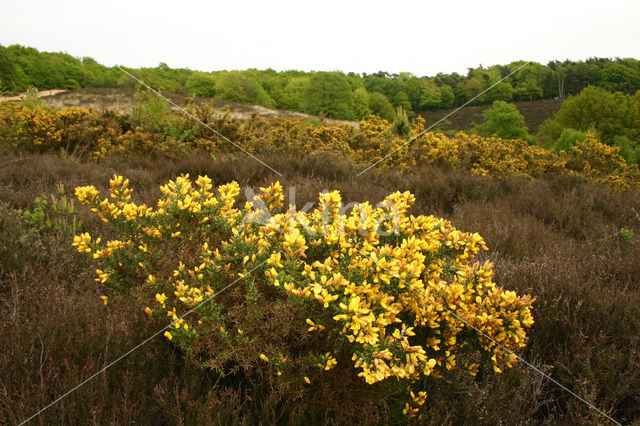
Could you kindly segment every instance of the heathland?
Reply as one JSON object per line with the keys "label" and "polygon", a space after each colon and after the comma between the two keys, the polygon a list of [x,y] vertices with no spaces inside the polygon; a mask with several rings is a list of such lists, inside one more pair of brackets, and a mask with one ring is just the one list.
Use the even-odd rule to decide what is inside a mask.
{"label": "heathland", "polygon": [[[422,118],[396,117],[391,122],[372,114],[355,125],[293,115],[234,117],[219,105],[183,97],[179,101],[190,117],[149,93],[138,93],[126,110],[75,107],[49,108],[34,97],[0,104],[0,301],[3,337],[0,341],[0,414],[12,424],[25,420],[100,370],[109,367],[40,414],[43,423],[296,423],[400,423],[414,416],[426,424],[493,423],[602,423],[608,420],[598,410],[625,424],[639,420],[640,256],[640,208],[635,111],[638,95],[613,94],[592,86],[566,101],[538,133],[548,149],[533,142],[517,109],[497,101],[469,133],[428,133]],[[586,109],[594,98],[614,107]],[[112,362],[158,332],[155,337],[111,366]]]}

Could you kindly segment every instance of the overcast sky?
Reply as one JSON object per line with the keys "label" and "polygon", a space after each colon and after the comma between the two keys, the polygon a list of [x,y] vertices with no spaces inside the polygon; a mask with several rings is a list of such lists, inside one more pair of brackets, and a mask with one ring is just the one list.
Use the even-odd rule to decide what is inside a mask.
{"label": "overcast sky", "polygon": [[523,2],[511,1],[379,1],[323,0],[310,2],[298,1],[133,1],[105,0],[98,2],[74,0],[50,1],[19,0],[4,3],[0,29],[0,45],[21,44],[47,51],[63,51],[78,57],[89,56],[108,66],[119,64],[130,67],[155,66],[162,61],[173,67],[183,67],[205,71],[254,68],[263,69],[335,70],[372,73],[381,70],[392,72],[408,71],[420,76],[446,72],[466,73],[467,67],[507,63],[517,60],[532,60],[544,63],[554,59],[585,59],[589,57],[640,57],[640,0],[581,1],[543,0]]}

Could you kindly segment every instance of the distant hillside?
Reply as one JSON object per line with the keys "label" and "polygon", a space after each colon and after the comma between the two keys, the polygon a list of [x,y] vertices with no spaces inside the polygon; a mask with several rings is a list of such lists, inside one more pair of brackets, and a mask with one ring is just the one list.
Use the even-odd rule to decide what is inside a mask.
{"label": "distant hillside", "polygon": [[[548,118],[551,118],[560,108],[562,101],[556,100],[537,100],[531,101],[513,102],[524,117],[525,121],[530,133],[535,133],[540,125]],[[457,130],[467,131],[483,121],[483,112],[491,107],[491,105],[480,105],[476,106],[468,106],[455,113],[449,117],[442,123],[435,128],[442,131]],[[441,119],[454,110],[454,108],[449,109],[426,111],[419,113],[425,118],[427,127]]]}
{"label": "distant hillside", "polygon": [[[133,106],[135,89],[87,88],[85,89],[57,90],[50,91],[45,90],[38,93],[39,97],[49,106],[55,108],[61,108],[73,106],[116,110],[122,112],[130,112]],[[294,118],[317,117],[294,111],[270,108],[262,106],[213,98],[201,97],[193,97],[196,103],[206,103],[221,111],[229,110],[232,117],[245,119],[254,114],[265,117],[290,117]],[[526,125],[531,133],[535,133],[541,124],[559,110],[562,102],[554,100],[534,100],[514,103],[525,118]],[[491,105],[480,105],[478,106],[468,106],[460,110],[435,127],[438,131],[468,131],[483,121],[483,113]],[[449,109],[426,111],[420,113],[425,119],[428,127],[453,111],[454,107]],[[178,105],[184,105],[187,96],[182,94],[164,94]],[[330,119],[324,118],[327,122],[344,123],[357,126],[357,122]],[[20,96],[0,97],[0,101],[7,100],[19,100]]]}
{"label": "distant hillside", "polygon": [[[38,92],[38,97],[47,105],[53,108],[78,107],[114,110],[121,112],[131,112],[134,102],[135,89],[98,88],[85,88],[83,89],[59,90],[45,90]],[[263,106],[206,97],[191,97],[198,104],[208,104],[221,111],[229,111],[232,118],[244,119],[249,118],[254,114],[265,117],[318,118],[310,115],[294,111],[269,108]],[[184,106],[188,96],[181,94],[163,94],[170,100],[180,106]],[[323,118],[328,122],[347,124],[357,126],[357,122]],[[0,101],[7,100],[20,100],[24,95],[8,97],[0,97]]]}

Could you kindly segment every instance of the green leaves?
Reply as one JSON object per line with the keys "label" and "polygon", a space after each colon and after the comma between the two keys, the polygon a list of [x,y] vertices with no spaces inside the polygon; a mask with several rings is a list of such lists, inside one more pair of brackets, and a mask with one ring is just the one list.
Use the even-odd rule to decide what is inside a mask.
{"label": "green leaves", "polygon": [[303,107],[306,113],[317,115],[326,115],[331,118],[335,118],[351,120],[355,118],[354,107],[354,101],[351,87],[348,80],[344,74],[336,72],[321,72],[312,76],[303,98]]}
{"label": "green leaves", "polygon": [[529,135],[525,123],[524,118],[513,104],[509,104],[503,101],[495,101],[492,108],[484,111],[484,122],[474,127],[474,132],[482,136],[489,137],[496,135],[505,139],[520,139],[529,140]]}

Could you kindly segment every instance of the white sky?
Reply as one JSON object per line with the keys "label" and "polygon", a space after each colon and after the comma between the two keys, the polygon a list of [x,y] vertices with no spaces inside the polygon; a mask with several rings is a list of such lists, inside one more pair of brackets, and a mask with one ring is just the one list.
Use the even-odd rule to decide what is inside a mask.
{"label": "white sky", "polygon": [[522,59],[546,63],[554,59],[585,59],[589,57],[640,57],[640,0],[528,1],[378,1],[322,0],[310,2],[273,0],[269,1],[137,1],[104,0],[97,2],[74,0],[51,1],[18,0],[4,3],[0,20],[0,45],[20,44],[46,51],[63,51],[78,57],[89,56],[108,66],[118,64],[130,67],[157,66],[160,61],[172,66],[208,71],[227,69],[265,68],[311,70],[335,70],[372,73],[381,70],[392,72],[408,71],[420,76],[446,72],[466,73],[466,68],[481,65],[503,64]]}

